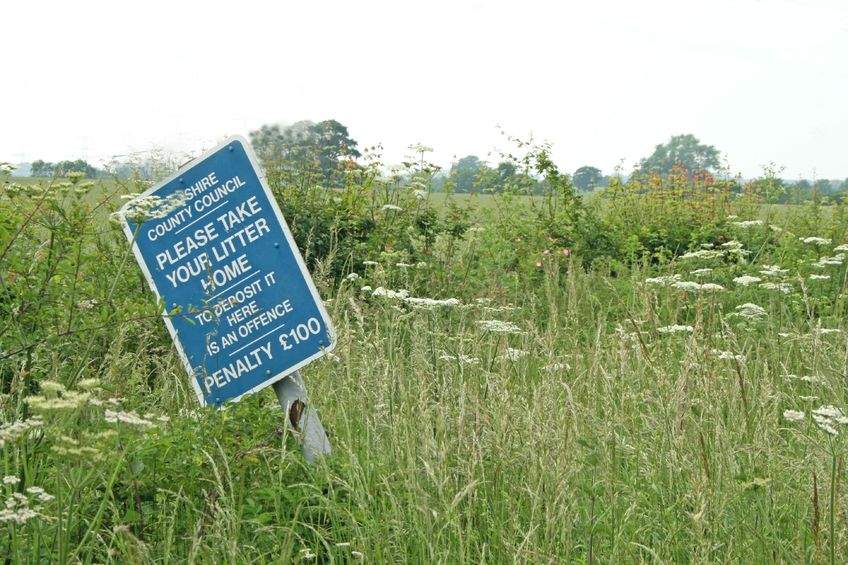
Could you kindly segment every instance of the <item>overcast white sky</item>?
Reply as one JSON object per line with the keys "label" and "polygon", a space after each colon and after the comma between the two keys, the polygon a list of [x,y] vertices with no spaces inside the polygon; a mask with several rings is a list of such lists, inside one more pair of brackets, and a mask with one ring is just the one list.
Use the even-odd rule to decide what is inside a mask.
{"label": "overcast white sky", "polygon": [[0,160],[86,158],[96,163],[115,155],[158,147],[197,153],[229,134],[245,133],[265,123],[334,118],[345,124],[361,145],[383,142],[387,162],[399,161],[411,143],[422,142],[437,149],[432,160],[447,166],[455,156],[486,153],[504,145],[496,125],[515,135],[533,135],[553,142],[558,163],[568,171],[589,163],[609,172],[622,161],[628,168],[673,134],[690,132],[724,152],[733,171],[752,177],[770,160],[786,167],[784,177],[846,178],[848,167],[848,0],[673,0],[546,2],[389,1],[253,2],[245,0],[214,1],[56,2],[9,0],[0,9],[0,48],[2,52],[0,99]]}

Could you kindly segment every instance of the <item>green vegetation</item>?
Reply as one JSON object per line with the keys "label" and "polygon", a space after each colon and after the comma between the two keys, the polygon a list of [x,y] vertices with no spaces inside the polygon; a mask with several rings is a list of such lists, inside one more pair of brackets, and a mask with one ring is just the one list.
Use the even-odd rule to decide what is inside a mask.
{"label": "green vegetation", "polygon": [[702,172],[715,172],[720,168],[719,152],[715,147],[700,143],[698,139],[690,134],[673,136],[666,144],[657,145],[653,153],[648,157],[642,160],[640,167],[640,172],[648,174],[652,173],[664,175],[671,173],[674,168],[678,167],[690,175]]}
{"label": "green vegetation", "polygon": [[269,389],[219,411],[200,408],[124,236],[108,218],[121,202],[114,194],[141,192],[149,183],[140,179],[91,183],[80,175],[21,183],[5,175],[0,181],[0,442],[4,510],[0,510],[0,553],[13,562],[289,562],[550,562],[723,561],[833,562],[848,553],[845,454],[848,281],[848,204],[769,205],[779,185],[772,174],[748,183],[679,171],[611,180],[607,189],[583,200],[543,146],[524,145],[502,167],[508,178],[529,179],[491,196],[432,194],[438,170],[425,160],[426,149],[389,178],[367,149],[357,161],[338,127],[328,147],[297,155],[284,132],[265,132],[287,151],[263,153],[268,177],[340,334],[336,352],[304,370],[313,401],[331,435],[334,453],[313,467],[306,466]]}
{"label": "green vegetation", "polygon": [[34,177],[48,178],[56,176],[63,177],[71,173],[81,173],[90,178],[101,176],[103,172],[82,159],[72,161],[67,160],[56,163],[46,162],[42,160],[37,160],[32,162],[30,168],[30,175]]}

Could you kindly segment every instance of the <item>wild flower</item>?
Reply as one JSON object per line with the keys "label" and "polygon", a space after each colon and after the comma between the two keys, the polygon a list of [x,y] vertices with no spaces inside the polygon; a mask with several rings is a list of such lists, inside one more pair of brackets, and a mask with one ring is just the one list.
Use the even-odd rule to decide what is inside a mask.
{"label": "wild flower", "polygon": [[700,291],[711,292],[724,290],[724,287],[715,283],[703,283],[703,284],[692,281],[677,281],[671,284],[672,287],[677,289],[689,292],[696,292]]}
{"label": "wild flower", "polygon": [[818,427],[830,435],[834,436],[838,435],[838,432],[834,426],[833,427],[832,421],[824,418],[816,418],[814,415],[814,419]]}
{"label": "wild flower", "polygon": [[329,360],[334,362],[335,363],[339,363],[341,362],[341,358],[339,356],[332,352],[327,352],[326,357]]}
{"label": "wild flower", "polygon": [[372,296],[377,297],[383,297],[391,299],[398,299],[402,300],[407,298],[409,294],[408,290],[402,289],[395,291],[383,287],[379,287],[372,292]]}
{"label": "wild flower", "polygon": [[451,307],[460,306],[461,302],[457,298],[440,299],[424,298],[408,297],[402,300],[406,303],[416,308],[427,309],[433,309],[439,307]]}
{"label": "wild flower", "polygon": [[555,372],[563,370],[570,370],[571,368],[569,364],[565,363],[558,362],[554,362],[543,366],[543,370],[551,372]]}
{"label": "wild flower", "polygon": [[760,319],[767,316],[767,312],[761,307],[752,303],[746,303],[736,307],[735,312],[730,315],[732,316],[736,316],[748,319]]}
{"label": "wild flower", "polygon": [[427,191],[425,190],[418,189],[413,191],[414,196],[418,199],[421,200],[425,199],[428,195]]}
{"label": "wild flower", "polygon": [[678,274],[673,274],[650,278],[646,278],[644,282],[650,285],[666,286],[670,286],[682,280],[682,276]]}
{"label": "wild flower", "polygon": [[833,251],[840,252],[848,252],[848,242],[844,244],[839,245],[833,249],[835,250]]}
{"label": "wild flower", "polygon": [[451,361],[457,361],[461,364],[466,365],[474,365],[479,363],[480,359],[476,357],[469,356],[464,354],[459,354],[455,356],[446,353],[442,353],[439,358],[440,360]]}
{"label": "wild flower", "polygon": [[815,332],[821,335],[825,335],[842,333],[842,330],[837,328],[822,328],[820,327],[815,329]]}
{"label": "wild flower", "polygon": [[83,310],[90,310],[94,308],[99,302],[95,299],[86,299],[78,302],[77,307]]}
{"label": "wild flower", "polygon": [[391,204],[384,204],[381,209],[383,212],[392,211],[399,212],[403,210],[400,206],[395,205]]}
{"label": "wild flower", "polygon": [[88,379],[83,379],[78,382],[76,386],[84,390],[90,390],[96,388],[99,384],[99,379],[95,378],[86,378]]}
{"label": "wild flower", "polygon": [[634,332],[628,332],[621,324],[617,324],[615,331],[623,342],[631,344],[635,344],[638,340],[638,335]]}
{"label": "wild flower", "polygon": [[709,249],[699,249],[701,250],[691,251],[684,254],[680,257],[682,260],[699,259],[706,260],[719,258],[723,256],[723,254],[721,251]]}
{"label": "wild flower", "polygon": [[505,352],[505,356],[508,360],[515,361],[524,357],[530,353],[524,350],[508,347]]}
{"label": "wild flower", "polygon": [[363,260],[363,265],[368,266],[376,266],[380,264],[376,261],[370,260],[365,260],[364,262]]}
{"label": "wild flower", "polygon": [[830,239],[813,236],[811,237],[799,237],[799,240],[808,245],[830,245],[833,241]]}
{"label": "wild flower", "polygon": [[25,400],[33,411],[52,411],[71,410],[76,409],[88,403],[91,394],[84,392],[79,392],[67,390],[60,396],[48,398],[44,396],[34,395],[26,397]]}
{"label": "wild flower", "polygon": [[31,486],[26,489],[27,494],[34,496],[40,502],[45,503],[50,501],[54,499],[55,497],[45,492],[45,490],[41,487],[35,486]]}
{"label": "wild flower", "polygon": [[835,420],[840,424],[844,424],[848,423],[848,418],[845,417],[842,410],[832,405],[823,405],[813,411],[813,414],[828,418]]}
{"label": "wild flower", "polygon": [[734,221],[732,224],[743,229],[747,229],[752,227],[761,226],[765,223],[761,220],[747,220],[743,221]]}
{"label": "wild flower", "polygon": [[809,275],[809,280],[815,280],[813,281],[820,280],[828,280],[831,278],[830,275],[825,275],[815,274],[816,273]]}
{"label": "wild flower", "polygon": [[811,264],[815,267],[822,268],[828,266],[841,266],[845,259],[845,254],[840,253],[832,257],[824,256],[817,261]]}
{"label": "wild flower", "polygon": [[66,445],[64,444],[55,444],[51,446],[51,450],[61,456],[66,458],[71,457],[85,458],[89,460],[98,460],[101,458],[101,454],[99,450],[93,447],[87,446],[80,446],[73,444]]}
{"label": "wild flower", "polygon": [[181,207],[186,203],[188,198],[182,191],[163,197],[155,195],[137,196],[129,195],[133,198],[123,206],[120,210],[113,214],[113,218],[119,221],[127,219],[137,223],[141,223],[153,219],[159,219],[164,218],[177,209]]}
{"label": "wild flower", "polygon": [[30,497],[32,497],[36,502],[47,503],[55,498],[46,492],[43,488],[36,486],[31,486],[26,489],[26,495],[18,492],[13,492],[4,502],[5,508],[0,509],[0,523],[9,522],[20,525],[25,523],[34,518],[42,518],[47,519],[47,517],[41,513],[41,506],[32,507]]}
{"label": "wild flower", "polygon": [[660,333],[666,334],[681,333],[691,333],[695,330],[692,326],[686,325],[677,325],[673,325],[658,327],[657,330]]}
{"label": "wild flower", "polygon": [[714,270],[711,268],[700,268],[702,269],[698,269],[691,271],[690,270],[690,274],[696,276],[700,276],[708,274],[712,272]]}
{"label": "wild flower", "polygon": [[836,426],[848,424],[848,420],[840,409],[832,405],[823,405],[812,411],[812,417],[820,429],[833,436],[839,435]]}
{"label": "wild flower", "polygon": [[746,358],[743,354],[734,354],[733,352],[720,350],[716,349],[712,349],[711,353],[721,360],[734,360],[738,362],[745,362]]}
{"label": "wild flower", "polygon": [[802,421],[805,417],[805,413],[802,411],[788,409],[783,412],[783,416],[786,420],[793,421]]}
{"label": "wild flower", "polygon": [[483,312],[490,313],[494,313],[509,312],[517,310],[518,308],[514,306],[510,305],[502,305],[500,306],[486,306],[482,308]]}
{"label": "wild flower", "polygon": [[779,276],[784,275],[788,273],[788,269],[784,269],[779,265],[763,265],[760,271],[761,274],[767,276]]}
{"label": "wild flower", "polygon": [[61,393],[66,391],[66,387],[62,384],[55,381],[45,380],[46,381],[41,381],[40,386],[41,391],[46,394],[56,394]]}
{"label": "wild flower", "polygon": [[350,281],[355,281],[359,279],[360,275],[354,272],[350,272],[345,278],[345,280]]}
{"label": "wild flower", "polygon": [[773,290],[778,291],[782,293],[787,294],[791,293],[794,287],[789,283],[778,283],[766,282],[760,284],[759,287],[768,290]]}
{"label": "wild flower", "polygon": [[678,281],[672,284],[672,286],[677,289],[689,292],[696,292],[701,289],[701,285],[699,283],[691,281]]}
{"label": "wild flower", "polygon": [[720,247],[725,250],[726,255],[735,255],[739,257],[745,257],[749,255],[751,251],[745,250],[741,242],[735,240],[731,240],[730,242],[723,243]]}
{"label": "wild flower", "polygon": [[373,290],[371,286],[369,285],[365,285],[361,287],[360,291],[364,293],[371,293]]}
{"label": "wild flower", "polygon": [[481,328],[484,331],[495,333],[518,334],[522,333],[521,328],[512,322],[497,320],[480,320],[476,322]]}
{"label": "wild flower", "polygon": [[136,413],[131,411],[114,411],[107,409],[104,414],[105,421],[112,423],[117,423],[119,422],[135,426],[147,428],[155,426],[153,421],[143,418]]}
{"label": "wild flower", "polygon": [[751,284],[755,284],[761,282],[762,280],[760,277],[747,275],[743,275],[733,279],[733,282],[742,286],[750,286]]}
{"label": "wild flower", "polygon": [[9,508],[0,510],[0,523],[5,522],[13,522],[19,525],[25,524],[27,522],[32,519],[40,516],[40,514],[31,508],[23,507],[15,509]]}
{"label": "wild flower", "polygon": [[40,416],[35,416],[25,420],[20,420],[0,425],[0,448],[5,447],[7,443],[11,443],[24,436],[32,430],[43,427],[43,421]]}
{"label": "wild flower", "polygon": [[14,485],[19,484],[20,480],[17,476],[11,475],[5,475],[2,480],[3,484],[8,485]]}
{"label": "wild flower", "polygon": [[787,374],[785,377],[792,380],[798,380],[812,384],[819,382],[819,378],[810,375],[806,375]]}

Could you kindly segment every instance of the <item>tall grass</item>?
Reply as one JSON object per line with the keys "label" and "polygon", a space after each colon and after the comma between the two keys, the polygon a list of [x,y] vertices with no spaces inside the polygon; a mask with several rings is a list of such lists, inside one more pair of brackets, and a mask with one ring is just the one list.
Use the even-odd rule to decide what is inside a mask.
{"label": "tall grass", "polygon": [[[579,251],[541,228],[551,225],[542,204],[507,198],[469,222],[470,229],[451,231],[447,208],[436,217],[444,229],[429,232],[392,218],[381,206],[389,199],[409,213],[427,202],[377,190],[361,216],[387,228],[363,237],[339,259],[339,244],[311,258],[314,273],[340,336],[335,355],[308,366],[304,374],[335,451],[315,466],[306,466],[272,393],[266,390],[220,411],[200,410],[149,294],[120,234],[102,220],[101,207],[114,207],[110,193],[96,197],[77,183],[6,190],[0,204],[6,222],[0,236],[0,356],[3,498],[11,501],[0,523],[0,550],[10,561],[217,562],[319,561],[430,562],[838,561],[848,553],[843,429],[848,361],[845,321],[848,273],[844,261],[815,267],[846,241],[838,212],[811,228],[809,208],[776,219],[778,229],[731,218],[750,211],[729,201],[710,207],[712,227],[679,252],[633,251],[631,262],[598,260],[587,268]],[[703,244],[722,251],[679,257]],[[302,225],[304,248],[320,233]],[[337,277],[339,262],[358,276]],[[627,227],[620,217],[606,216],[610,226]],[[733,282],[743,275],[760,277],[759,283]],[[799,241],[810,236],[828,237],[831,243]],[[630,195],[629,215],[644,201]],[[762,274],[777,263],[786,273]]]}

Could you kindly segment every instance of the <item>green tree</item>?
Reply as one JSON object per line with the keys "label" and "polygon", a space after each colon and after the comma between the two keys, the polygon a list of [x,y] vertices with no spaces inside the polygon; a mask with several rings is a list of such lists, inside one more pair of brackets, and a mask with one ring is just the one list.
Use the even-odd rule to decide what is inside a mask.
{"label": "green tree", "polygon": [[329,177],[337,168],[342,159],[351,160],[362,156],[356,148],[358,143],[351,138],[347,128],[337,121],[332,119],[320,122],[311,127],[311,132],[316,139],[319,163],[325,178]]}
{"label": "green tree", "polygon": [[581,191],[590,191],[595,188],[602,185],[604,177],[598,168],[590,166],[582,166],[575,171],[572,178],[572,182],[577,189]]}
{"label": "green tree", "polygon": [[94,178],[98,176],[101,171],[84,160],[78,159],[74,161],[66,160],[57,163],[52,167],[55,174],[59,176],[65,176],[70,173],[75,172],[84,174],[89,178]]}
{"label": "green tree", "polygon": [[95,178],[103,172],[82,159],[73,160],[65,160],[54,163],[46,162],[42,160],[33,161],[31,165],[31,176],[36,177],[41,177],[64,176],[72,172],[84,173],[89,178]]}
{"label": "green tree", "polygon": [[813,186],[813,190],[817,192],[821,195],[830,195],[833,191],[833,186],[830,180],[824,179],[820,179],[815,182]]}
{"label": "green tree", "polygon": [[36,177],[47,177],[52,176],[53,172],[53,164],[40,159],[32,162],[31,167],[31,176]]}
{"label": "green tree", "polygon": [[301,173],[313,172],[319,174],[324,186],[333,186],[341,184],[340,174],[346,166],[362,155],[357,149],[357,142],[351,138],[346,127],[336,120],[327,120],[316,123],[304,120],[285,127],[277,125],[265,125],[249,134],[251,142],[260,158],[265,166]]}
{"label": "green tree", "polygon": [[498,178],[498,183],[500,188],[507,186],[515,177],[517,174],[517,168],[515,164],[508,161],[503,161],[497,165],[496,171]]}
{"label": "green tree", "polygon": [[449,179],[452,181],[455,192],[466,193],[475,191],[478,187],[477,179],[481,172],[488,168],[484,162],[476,156],[472,155],[468,155],[460,159],[452,165],[449,174]]}
{"label": "green tree", "polygon": [[642,160],[640,168],[641,173],[651,173],[666,175],[676,166],[681,167],[690,175],[704,171],[714,172],[720,165],[719,152],[715,147],[701,143],[696,137],[690,134],[672,136],[666,144],[657,145],[652,155]]}

